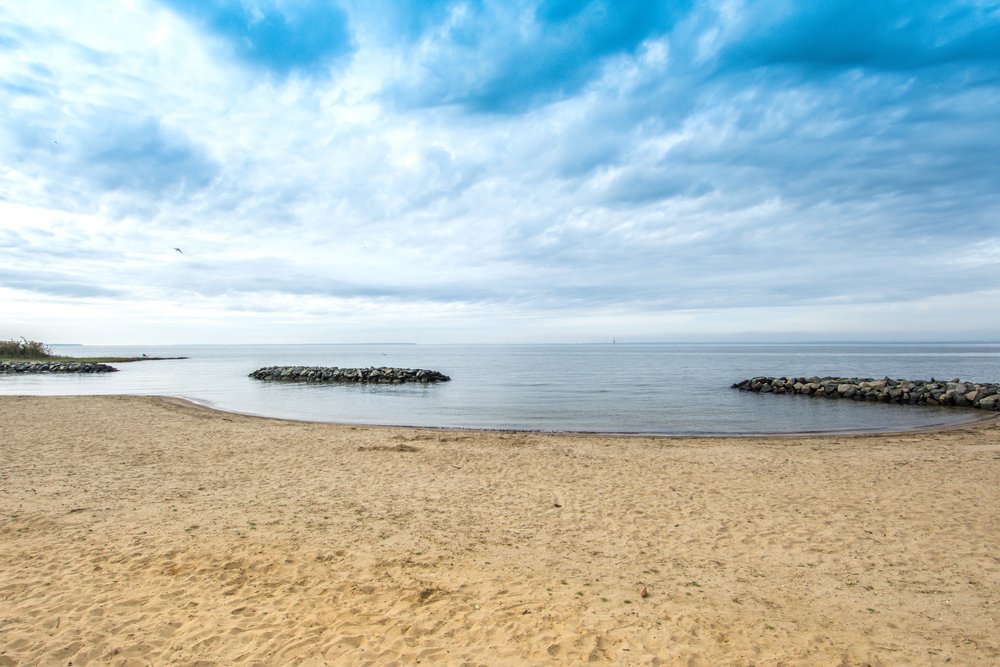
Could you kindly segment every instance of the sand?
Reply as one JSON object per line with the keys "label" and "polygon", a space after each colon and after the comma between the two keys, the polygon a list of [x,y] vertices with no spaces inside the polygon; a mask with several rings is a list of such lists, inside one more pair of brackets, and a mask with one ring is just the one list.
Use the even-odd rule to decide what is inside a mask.
{"label": "sand", "polygon": [[364,427],[282,421],[221,413],[173,399],[142,397],[6,397],[0,397],[0,665],[230,665],[416,664],[493,665],[558,664],[687,665],[1000,665],[1000,429],[995,421],[945,431],[888,435],[713,439],[622,437]]}

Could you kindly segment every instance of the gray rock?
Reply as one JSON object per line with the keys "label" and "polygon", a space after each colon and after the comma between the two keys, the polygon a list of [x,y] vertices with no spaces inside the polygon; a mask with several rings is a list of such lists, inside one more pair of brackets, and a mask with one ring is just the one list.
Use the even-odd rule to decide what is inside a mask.
{"label": "gray rock", "polygon": [[850,398],[855,395],[857,391],[857,387],[852,384],[848,383],[842,383],[837,386],[837,393],[841,396],[845,398]]}
{"label": "gray rock", "polygon": [[450,377],[436,370],[379,367],[357,368],[321,367],[285,367],[275,366],[258,369],[250,373],[248,377],[266,381],[324,383],[362,383],[399,384],[407,382],[433,383],[450,381]]}
{"label": "gray rock", "polygon": [[983,409],[996,410],[1000,404],[1000,394],[993,394],[995,395],[988,396],[979,400],[979,408]]}
{"label": "gray rock", "polygon": [[117,368],[102,363],[86,362],[60,362],[56,361],[44,362],[22,362],[0,361],[0,374],[28,374],[81,373],[97,373],[118,372]]}
{"label": "gray rock", "polygon": [[760,376],[734,383],[731,387],[742,391],[833,398],[844,398],[857,401],[873,401],[922,405],[935,405],[1000,410],[1000,384],[963,382],[957,379],[947,383],[936,381],[933,377],[928,381],[885,378],[877,381],[869,378],[805,377],[792,378]]}

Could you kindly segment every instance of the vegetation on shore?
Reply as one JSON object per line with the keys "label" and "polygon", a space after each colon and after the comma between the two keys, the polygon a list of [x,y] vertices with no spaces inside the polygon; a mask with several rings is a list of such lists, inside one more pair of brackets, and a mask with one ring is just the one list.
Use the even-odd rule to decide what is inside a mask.
{"label": "vegetation on shore", "polygon": [[46,359],[54,356],[49,346],[37,341],[29,341],[22,338],[19,340],[12,340],[0,341],[0,358]]}
{"label": "vegetation on shore", "polygon": [[9,361],[50,361],[73,362],[108,363],[125,363],[148,360],[181,359],[185,357],[151,357],[147,356],[131,357],[73,357],[54,354],[51,347],[38,341],[32,341],[22,338],[18,340],[12,340],[0,341],[0,360]]}

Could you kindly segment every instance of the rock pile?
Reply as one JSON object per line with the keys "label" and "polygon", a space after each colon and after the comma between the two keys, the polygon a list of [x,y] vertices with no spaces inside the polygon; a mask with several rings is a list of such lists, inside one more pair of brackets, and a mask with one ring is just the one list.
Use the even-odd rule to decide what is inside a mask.
{"label": "rock pile", "polygon": [[433,383],[449,381],[450,377],[439,372],[431,370],[383,367],[356,368],[283,366],[274,366],[259,369],[249,374],[250,377],[260,380],[298,382],[329,383],[367,383],[390,384],[413,383]]}
{"label": "rock pile", "polygon": [[0,374],[47,373],[93,373],[118,372],[116,368],[105,364],[89,362],[60,362],[56,361],[44,362],[9,361],[0,361]]}
{"label": "rock pile", "polygon": [[756,377],[733,384],[731,388],[761,393],[794,394],[861,401],[966,407],[1000,411],[1000,385],[963,382],[956,378],[950,381],[928,380],[914,380],[827,377]]}

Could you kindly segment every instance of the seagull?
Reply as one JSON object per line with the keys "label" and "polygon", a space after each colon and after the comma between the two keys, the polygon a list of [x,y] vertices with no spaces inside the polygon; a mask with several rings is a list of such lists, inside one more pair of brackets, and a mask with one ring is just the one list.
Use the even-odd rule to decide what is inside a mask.
{"label": "seagull", "polygon": [[183,254],[183,253],[180,248],[174,247],[173,249],[178,252],[178,253]]}

